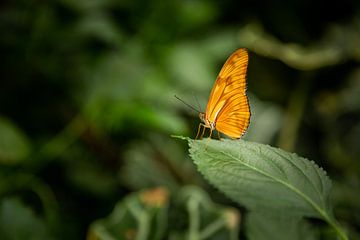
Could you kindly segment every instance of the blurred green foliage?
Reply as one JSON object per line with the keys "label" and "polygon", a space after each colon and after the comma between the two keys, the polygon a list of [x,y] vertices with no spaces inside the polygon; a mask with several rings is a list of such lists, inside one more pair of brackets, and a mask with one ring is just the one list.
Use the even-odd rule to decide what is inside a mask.
{"label": "blurred green foliage", "polygon": [[[360,115],[360,1],[347,0],[333,4],[323,1],[270,1],[246,2],[202,0],[166,1],[93,0],[89,1],[60,0],[56,1],[18,0],[0,3],[0,197],[0,239],[62,239],[84,239],[92,222],[111,214],[117,202],[131,201],[132,192],[151,187],[166,186],[171,196],[186,185],[197,185],[207,192],[216,203],[238,207],[203,181],[187,155],[186,145],[171,138],[171,134],[194,136],[199,121],[197,115],[172,96],[176,94],[197,108],[197,97],[203,110],[217,73],[228,55],[239,47],[247,47],[250,53],[248,84],[252,114],[251,124],[245,139],[274,145],[312,159],[325,169],[334,181],[331,195],[336,217],[349,233],[351,239],[360,239],[360,165],[359,161]],[[172,217],[188,220],[179,206],[176,211],[167,213]],[[247,223],[246,213],[241,223],[248,228],[257,216],[249,216]],[[319,235],[326,239],[326,232]],[[240,229],[240,237],[245,233]]]}
{"label": "blurred green foliage", "polygon": [[117,204],[110,216],[105,219],[98,220],[89,227],[88,240],[105,239],[169,239],[173,240],[182,239],[237,239],[240,216],[239,212],[235,209],[214,204],[206,193],[194,186],[187,186],[182,188],[172,196],[169,196],[169,192],[164,188],[146,189],[126,197],[124,200]]}

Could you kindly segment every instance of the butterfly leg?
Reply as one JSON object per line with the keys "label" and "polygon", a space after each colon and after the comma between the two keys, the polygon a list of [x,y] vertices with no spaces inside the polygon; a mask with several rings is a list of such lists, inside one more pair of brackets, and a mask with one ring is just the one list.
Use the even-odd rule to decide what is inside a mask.
{"label": "butterfly leg", "polygon": [[[206,126],[205,124],[201,123],[200,123],[198,127],[198,129],[197,134],[195,139],[202,139],[205,132]],[[201,130],[202,128],[202,132]],[[201,135],[200,133],[201,131]]]}
{"label": "butterfly leg", "polygon": [[202,139],[204,135],[206,128],[207,128],[206,125],[202,124],[203,128],[203,130],[201,134],[200,139]]}
{"label": "butterfly leg", "polygon": [[210,133],[209,138],[210,140],[213,132],[213,129],[211,128],[210,127]]}
{"label": "butterfly leg", "polygon": [[219,140],[221,140],[220,132],[218,131],[217,130],[217,135]]}
{"label": "butterfly leg", "polygon": [[196,134],[195,140],[198,139],[201,127],[202,127],[202,123],[200,123],[198,127],[197,136]]}

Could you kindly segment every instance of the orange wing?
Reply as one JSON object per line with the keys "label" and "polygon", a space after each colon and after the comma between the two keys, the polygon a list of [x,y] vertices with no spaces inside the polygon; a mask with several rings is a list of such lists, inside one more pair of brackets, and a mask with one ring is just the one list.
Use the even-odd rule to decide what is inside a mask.
{"label": "orange wing", "polygon": [[228,58],[221,70],[210,94],[206,110],[205,117],[209,122],[214,123],[217,130],[233,138],[240,138],[245,132],[248,127],[251,114],[247,96],[246,95],[246,74],[248,62],[248,52],[244,49],[239,49]]}

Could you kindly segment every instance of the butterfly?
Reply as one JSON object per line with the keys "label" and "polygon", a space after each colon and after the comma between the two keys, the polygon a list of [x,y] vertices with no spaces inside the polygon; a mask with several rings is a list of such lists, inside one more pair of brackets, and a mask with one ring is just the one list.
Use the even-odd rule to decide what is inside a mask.
{"label": "butterfly", "polygon": [[246,49],[241,48],[234,52],[227,60],[223,66],[216,80],[209,97],[205,113],[201,112],[200,111],[199,116],[202,122],[199,125],[196,139],[198,139],[202,127],[202,132],[199,138],[202,138],[206,128],[210,129],[210,138],[214,129],[217,129],[218,136],[220,140],[220,132],[234,139],[239,139],[244,135],[249,125],[251,113],[248,99],[246,93],[247,84],[246,81],[246,75],[248,63],[248,54]]}

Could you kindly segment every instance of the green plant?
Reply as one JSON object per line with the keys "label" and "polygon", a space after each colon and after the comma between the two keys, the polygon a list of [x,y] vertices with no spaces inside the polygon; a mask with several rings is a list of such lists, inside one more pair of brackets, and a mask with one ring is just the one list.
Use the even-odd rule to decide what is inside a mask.
{"label": "green plant", "polygon": [[[229,197],[247,208],[251,214],[252,226],[258,226],[246,229],[248,239],[307,239],[314,238],[315,231],[306,231],[306,238],[302,234],[304,227],[303,217],[317,218],[326,221],[340,239],[348,239],[346,235],[333,216],[330,195],[331,182],[324,170],[311,161],[292,153],[267,145],[241,140],[237,141],[227,140],[218,141],[210,139],[196,140],[180,137],[188,141],[190,148],[190,155],[200,171],[209,182]],[[264,225],[269,231],[262,235],[258,233]],[[283,227],[279,233],[279,226]]]}
{"label": "green plant", "polygon": [[140,240],[150,239],[157,240],[165,239],[176,240],[210,240],[223,239],[236,240],[238,235],[240,218],[240,212],[236,209],[219,205],[212,202],[207,193],[195,186],[186,186],[179,189],[176,193],[172,193],[163,187],[142,190],[131,194],[118,203],[110,215],[104,219],[98,220],[91,224],[88,233],[87,240],[96,240],[119,239],[129,240],[133,239]]}

